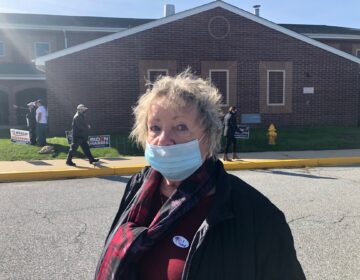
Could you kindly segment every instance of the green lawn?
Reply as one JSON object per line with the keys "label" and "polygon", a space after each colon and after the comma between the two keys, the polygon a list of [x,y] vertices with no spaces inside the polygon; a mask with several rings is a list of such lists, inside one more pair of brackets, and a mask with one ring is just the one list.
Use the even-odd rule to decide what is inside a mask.
{"label": "green lawn", "polygon": [[250,140],[238,140],[238,145],[239,151],[246,152],[276,151],[317,150],[342,149],[360,149],[360,127],[346,127],[324,126],[309,126],[307,127],[295,127],[277,128],[278,135],[276,141],[276,145],[268,145],[268,141],[265,129],[250,129]]}
{"label": "green lawn", "polygon": [[[360,149],[360,127],[314,126],[308,127],[291,127],[277,128],[278,136],[276,140],[276,145],[268,145],[266,130],[257,128],[250,129],[250,139],[244,140],[238,140],[238,152],[245,152],[279,151],[300,150],[315,150],[338,149]],[[30,160],[53,159],[65,159],[69,148],[65,137],[58,137],[48,138],[47,142],[55,148],[55,154],[39,154],[40,147],[28,145],[12,143],[9,139],[9,130],[0,130],[0,160]],[[127,135],[121,134],[111,135],[111,148],[97,148],[91,150],[95,157],[108,158],[114,158],[126,155],[143,155],[143,151],[129,141]],[[80,148],[76,157],[84,157]]]}
{"label": "green lawn", "polygon": [[[55,153],[51,154],[39,154],[40,147],[30,145],[13,143],[8,139],[10,138],[9,131],[0,130],[0,160],[6,161],[17,160],[34,160],[57,159],[65,159],[69,150],[69,146],[65,137],[59,137],[47,138],[47,143],[54,147]],[[114,158],[126,155],[141,155],[144,153],[133,144],[128,141],[127,135],[111,135],[111,148],[92,148],[91,150],[94,157],[109,158]],[[85,157],[79,147],[76,157],[83,158]]]}

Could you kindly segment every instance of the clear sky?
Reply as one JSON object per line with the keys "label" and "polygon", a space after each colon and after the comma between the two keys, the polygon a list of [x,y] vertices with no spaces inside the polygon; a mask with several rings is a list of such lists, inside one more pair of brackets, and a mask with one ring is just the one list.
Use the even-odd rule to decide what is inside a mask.
{"label": "clear sky", "polygon": [[[163,16],[163,8],[164,4],[175,4],[176,13],[212,2],[211,0],[0,0],[0,12],[27,13],[65,15],[73,15],[115,17],[140,18],[159,18]],[[247,11],[252,12],[253,10],[252,6],[257,4],[261,5],[260,15],[265,18],[276,23],[318,24],[351,27],[360,29],[360,0],[252,0],[227,0],[226,2]]]}

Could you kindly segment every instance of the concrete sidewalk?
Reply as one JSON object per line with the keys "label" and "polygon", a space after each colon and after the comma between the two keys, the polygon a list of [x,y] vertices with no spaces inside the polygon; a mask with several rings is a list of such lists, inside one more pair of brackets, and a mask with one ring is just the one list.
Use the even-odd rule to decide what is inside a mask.
{"label": "concrete sidewalk", "polygon": [[[82,177],[90,177],[112,175],[130,175],[140,170],[147,164],[144,157],[125,157],[121,158],[102,158],[96,166],[90,165],[85,159],[73,159],[78,167],[69,167],[65,164],[65,160],[7,161],[0,161],[0,182],[30,181],[60,179]],[[240,160],[229,162],[224,162],[226,170],[255,169],[278,168],[304,167],[360,164],[360,149],[354,150],[337,150],[315,151],[279,152],[247,153],[239,153]],[[222,158],[222,154],[218,157]]]}

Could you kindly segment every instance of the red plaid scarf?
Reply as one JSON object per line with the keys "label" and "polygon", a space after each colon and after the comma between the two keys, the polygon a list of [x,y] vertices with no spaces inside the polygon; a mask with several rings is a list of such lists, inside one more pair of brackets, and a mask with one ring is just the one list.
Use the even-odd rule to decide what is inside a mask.
{"label": "red plaid scarf", "polygon": [[156,214],[152,221],[150,216],[154,195],[158,193],[158,189],[162,179],[162,175],[153,169],[149,173],[148,177],[134,198],[129,211],[124,211],[120,219],[118,224],[110,235],[106,244],[95,275],[95,280],[127,279],[127,268],[136,261],[159,240],[163,238],[174,223],[198,203],[202,197],[206,195],[213,187],[212,178],[211,174],[215,163],[213,160],[207,160],[196,172],[184,181]]}

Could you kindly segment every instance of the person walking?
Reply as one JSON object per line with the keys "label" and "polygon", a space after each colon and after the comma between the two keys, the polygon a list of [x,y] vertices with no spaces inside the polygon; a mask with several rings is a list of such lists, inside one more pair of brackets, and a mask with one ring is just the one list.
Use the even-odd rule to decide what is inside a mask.
{"label": "person walking", "polygon": [[73,118],[72,125],[72,132],[73,136],[72,139],[72,143],[69,150],[66,162],[67,166],[77,166],[72,160],[75,153],[79,146],[81,147],[84,153],[88,159],[90,164],[97,163],[99,159],[94,158],[90,150],[90,148],[87,142],[88,138],[88,132],[90,125],[86,122],[85,115],[88,109],[85,105],[79,104],[77,107],[77,111]]}
{"label": "person walking", "polygon": [[30,141],[31,145],[35,145],[36,143],[36,106],[35,102],[31,102],[27,104],[28,107],[28,111],[26,115],[27,127],[29,131],[30,137]]}
{"label": "person walking", "polygon": [[231,159],[238,159],[237,155],[236,146],[236,142],[235,133],[238,129],[236,120],[236,116],[237,110],[235,106],[230,106],[228,112],[224,118],[224,134],[223,134],[226,138],[225,148],[224,153],[223,160],[226,161],[232,161],[228,156],[229,149],[232,143],[233,149],[233,158]]}
{"label": "person walking", "polygon": [[40,147],[42,147],[46,145],[46,136],[47,124],[48,114],[43,101],[40,99],[36,101],[37,110],[36,108],[36,128],[37,142]]}

